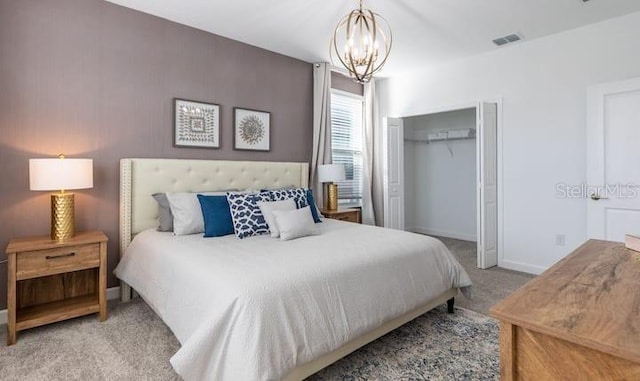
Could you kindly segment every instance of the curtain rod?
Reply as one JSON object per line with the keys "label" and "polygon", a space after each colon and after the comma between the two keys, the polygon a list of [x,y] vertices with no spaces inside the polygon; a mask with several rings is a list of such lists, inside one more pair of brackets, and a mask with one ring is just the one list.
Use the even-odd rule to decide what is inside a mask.
{"label": "curtain rod", "polygon": [[317,62],[313,64],[317,67],[322,63],[326,63],[329,64],[330,68],[330,69],[332,72],[336,72],[344,75],[348,77],[350,76],[349,71],[345,68],[343,68],[335,66],[329,62]]}

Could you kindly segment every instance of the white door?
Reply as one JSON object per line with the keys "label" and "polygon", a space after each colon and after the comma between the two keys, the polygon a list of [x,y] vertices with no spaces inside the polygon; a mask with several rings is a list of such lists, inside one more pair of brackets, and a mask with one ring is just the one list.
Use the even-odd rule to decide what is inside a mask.
{"label": "white door", "polygon": [[385,118],[383,125],[384,136],[386,137],[386,143],[384,146],[385,167],[383,180],[384,186],[384,226],[388,228],[403,230],[405,226],[404,205],[404,141],[403,120],[396,118]]}
{"label": "white door", "polygon": [[587,134],[587,177],[588,183],[583,192],[587,200],[588,237],[623,242],[626,233],[640,233],[640,158],[640,78],[625,81],[595,86],[588,90]]}
{"label": "white door", "polygon": [[497,234],[498,227],[497,186],[497,104],[482,102],[477,106],[477,181],[478,185],[477,194],[477,265],[481,270],[498,265]]}

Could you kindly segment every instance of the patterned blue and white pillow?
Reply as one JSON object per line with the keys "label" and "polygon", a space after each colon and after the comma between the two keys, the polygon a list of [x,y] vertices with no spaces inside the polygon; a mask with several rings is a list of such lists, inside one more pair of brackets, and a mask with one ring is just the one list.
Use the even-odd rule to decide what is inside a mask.
{"label": "patterned blue and white pillow", "polygon": [[254,194],[227,193],[227,197],[233,222],[234,230],[237,237],[241,239],[248,237],[265,234],[269,234],[269,229],[264,217],[257,203],[259,201],[270,201],[270,195],[266,192],[262,192]]}
{"label": "patterned blue and white pillow", "polygon": [[293,199],[296,205],[297,210],[298,209],[308,206],[307,195],[305,188],[295,188],[293,189],[271,190],[269,192],[272,201],[280,201],[288,199]]}

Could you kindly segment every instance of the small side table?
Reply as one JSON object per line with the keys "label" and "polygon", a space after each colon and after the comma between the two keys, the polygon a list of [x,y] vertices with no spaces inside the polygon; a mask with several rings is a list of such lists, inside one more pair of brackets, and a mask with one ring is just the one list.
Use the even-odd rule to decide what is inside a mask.
{"label": "small side table", "polygon": [[321,213],[325,218],[327,218],[345,221],[357,223],[361,223],[361,214],[359,208],[350,208],[346,209],[339,209],[336,211],[322,210]]}
{"label": "small side table", "polygon": [[48,237],[37,237],[12,239],[7,246],[8,262],[8,345],[15,344],[17,337],[17,332],[23,330],[88,314],[99,313],[100,322],[107,319],[106,291],[106,275],[107,237],[102,231],[79,233],[71,239],[63,241],[53,241]]}

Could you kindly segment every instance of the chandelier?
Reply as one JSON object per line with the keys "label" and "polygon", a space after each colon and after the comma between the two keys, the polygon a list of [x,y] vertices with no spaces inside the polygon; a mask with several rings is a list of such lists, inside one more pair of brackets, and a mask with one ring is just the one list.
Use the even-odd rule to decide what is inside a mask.
{"label": "chandelier", "polygon": [[341,19],[336,28],[331,43],[330,52],[332,63],[336,64],[336,58],[348,71],[351,77],[360,83],[367,83],[373,75],[382,69],[389,55],[392,43],[391,31],[386,21],[379,15],[368,9],[363,9],[361,0],[359,0],[359,8],[352,11]]}

